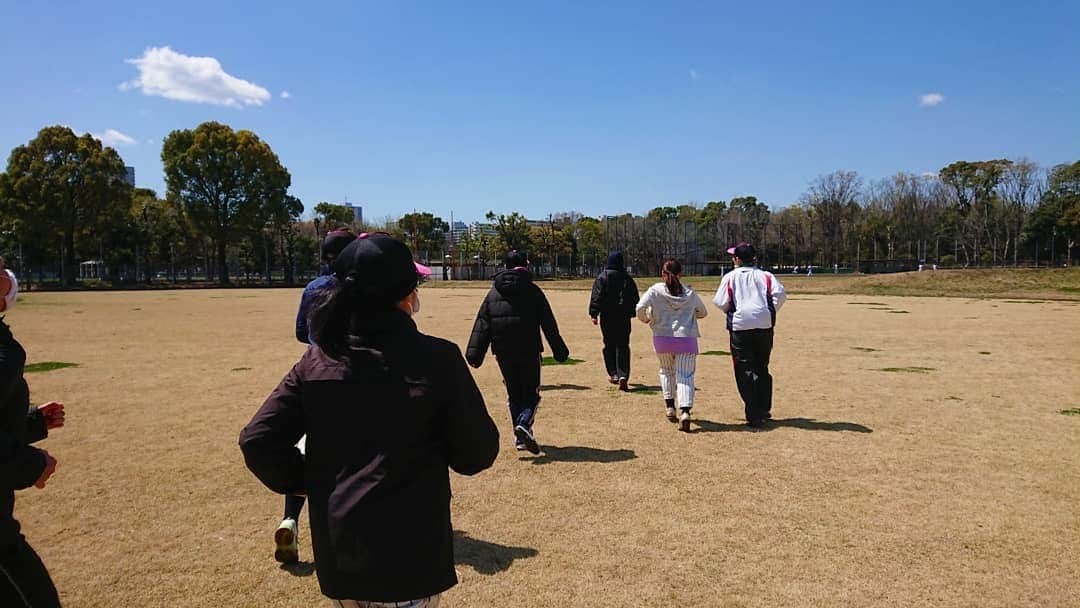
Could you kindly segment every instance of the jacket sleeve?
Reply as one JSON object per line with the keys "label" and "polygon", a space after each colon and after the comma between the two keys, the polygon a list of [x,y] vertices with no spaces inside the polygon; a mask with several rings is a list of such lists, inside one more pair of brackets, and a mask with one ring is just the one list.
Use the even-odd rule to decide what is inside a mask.
{"label": "jacket sleeve", "polygon": [[309,313],[312,298],[312,294],[306,287],[302,294],[300,303],[297,314],[295,325],[295,336],[298,341],[305,344],[309,344],[309,338],[310,332],[307,317]]}
{"label": "jacket sleeve", "polygon": [[700,319],[705,318],[708,314],[708,310],[705,304],[698,293],[695,290],[694,295],[694,299],[695,301],[694,306],[695,318]]}
{"label": "jacket sleeve", "polygon": [[458,348],[454,346],[448,353],[448,358],[452,357],[452,361],[447,361],[447,365],[451,370],[451,386],[447,420],[444,430],[444,436],[448,451],[447,460],[451,469],[462,475],[473,475],[491,467],[499,451],[499,435],[495,424],[488,413],[482,396]]}
{"label": "jacket sleeve", "polygon": [[554,359],[559,362],[566,361],[569,356],[569,350],[559,332],[556,320],[549,303],[546,297],[540,288],[536,286],[537,302],[537,311],[541,328],[548,343],[551,348]]}
{"label": "jacket sleeve", "polygon": [[774,310],[777,311],[781,308],[786,301],[786,292],[782,284],[775,276],[770,274],[772,277],[772,292],[770,296],[772,299]]}
{"label": "jacket sleeve", "polygon": [[643,298],[639,299],[635,307],[636,317],[641,321],[647,323],[651,321],[649,314],[649,308],[651,304],[652,291],[649,288],[645,293]]}
{"label": "jacket sleeve", "polygon": [[626,286],[623,288],[628,288],[628,293],[631,297],[626,303],[629,310],[629,316],[634,316],[636,312],[636,307],[639,301],[639,292],[636,283],[632,277],[631,278],[628,273],[626,276]]}
{"label": "jacket sleeve", "polygon": [[485,298],[477,314],[470,336],[466,352],[466,358],[469,364],[478,367],[482,364],[491,341],[490,317],[488,310],[488,302],[489,294]]}
{"label": "jacket sleeve", "polygon": [[27,414],[26,421],[26,439],[27,443],[33,443],[47,438],[48,432],[46,422],[44,416],[40,410],[35,407],[30,410]]}
{"label": "jacket sleeve", "polygon": [[600,307],[604,297],[607,286],[604,273],[603,273],[596,278],[592,289],[589,307],[589,316],[594,319],[598,317],[600,313]]}
{"label": "jacket sleeve", "polygon": [[247,466],[261,482],[274,492],[285,494],[304,494],[304,463],[303,456],[295,445],[305,431],[301,400],[302,383],[295,365],[267,399],[248,424],[241,432],[239,442]]}
{"label": "jacket sleeve", "polygon": [[729,273],[723,277],[713,300],[713,304],[725,312],[730,312],[732,303],[731,300],[731,293],[728,287],[730,282],[731,273]]}
{"label": "jacket sleeve", "polygon": [[[23,489],[29,487],[39,478],[45,467],[44,453],[20,440],[18,434],[9,429],[0,427],[0,488],[7,490]],[[4,344],[0,344],[0,405],[10,400],[21,380],[21,361],[14,361]]]}

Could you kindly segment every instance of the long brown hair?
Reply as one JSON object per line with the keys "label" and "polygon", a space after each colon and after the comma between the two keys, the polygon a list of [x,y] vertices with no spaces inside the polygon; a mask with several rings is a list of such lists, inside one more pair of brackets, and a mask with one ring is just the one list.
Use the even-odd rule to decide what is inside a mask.
{"label": "long brown hair", "polygon": [[674,296],[679,296],[683,295],[683,287],[677,275],[682,272],[682,267],[680,262],[673,258],[670,258],[664,261],[662,269],[662,278],[669,293]]}

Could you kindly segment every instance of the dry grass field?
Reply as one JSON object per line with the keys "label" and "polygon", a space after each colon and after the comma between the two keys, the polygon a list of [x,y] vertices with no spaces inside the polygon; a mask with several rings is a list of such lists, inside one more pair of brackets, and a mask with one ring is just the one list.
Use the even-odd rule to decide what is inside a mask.
{"label": "dry grass field", "polygon": [[[475,374],[502,433],[502,450],[494,468],[472,478],[453,477],[459,584],[444,597],[452,607],[521,606],[897,606],[1080,606],[1080,416],[1061,413],[1080,408],[1080,296],[1064,289],[1055,301],[814,294],[800,279],[780,317],[773,359],[776,423],[762,432],[745,429],[728,356],[699,356],[693,432],[681,435],[665,418],[647,327],[635,323],[632,394],[620,394],[605,382],[599,332],[586,318],[587,291],[554,288],[548,293],[577,365],[545,367],[536,434],[545,451],[539,458],[514,451],[498,369],[491,358]],[[27,374],[34,401],[65,400],[68,424],[42,443],[60,462],[46,489],[20,492],[15,515],[50,569],[66,606],[324,606],[310,562],[285,570],[272,560],[272,533],[281,516],[282,500],[263,488],[246,470],[236,443],[239,430],[304,349],[291,335],[299,289],[28,294],[7,317],[32,362],[71,362],[79,366]],[[484,289],[424,289],[420,328],[463,345]],[[702,350],[727,351],[722,314],[703,320]],[[301,530],[301,559],[311,559],[304,521]]]}

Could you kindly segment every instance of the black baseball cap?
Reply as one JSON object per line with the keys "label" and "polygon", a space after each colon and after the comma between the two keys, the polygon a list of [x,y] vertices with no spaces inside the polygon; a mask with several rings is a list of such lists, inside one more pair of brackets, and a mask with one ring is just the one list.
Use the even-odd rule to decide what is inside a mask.
{"label": "black baseball cap", "polygon": [[324,260],[332,256],[337,256],[349,244],[356,239],[356,235],[348,230],[342,229],[329,231],[326,235],[322,244],[321,250],[321,254]]}
{"label": "black baseball cap", "polygon": [[518,250],[511,250],[504,259],[506,269],[511,269],[521,267],[529,267],[530,262],[526,253]]}
{"label": "black baseball cap", "polygon": [[415,289],[427,269],[413,261],[412,253],[405,244],[391,235],[383,233],[362,234],[347,245],[330,265],[338,281],[351,281],[359,292],[374,297],[398,301]]}
{"label": "black baseball cap", "polygon": [[744,261],[749,261],[756,258],[756,250],[752,245],[746,242],[743,242],[728,249],[727,248],[727,253],[736,257]]}

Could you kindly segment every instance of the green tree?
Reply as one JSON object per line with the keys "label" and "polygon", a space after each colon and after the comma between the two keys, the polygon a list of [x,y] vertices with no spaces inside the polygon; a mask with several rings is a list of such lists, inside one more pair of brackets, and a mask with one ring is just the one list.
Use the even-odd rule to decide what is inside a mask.
{"label": "green tree", "polygon": [[323,223],[327,231],[334,229],[334,227],[350,225],[354,219],[354,212],[349,208],[344,206],[323,201],[315,205],[313,210]]}
{"label": "green tree", "polygon": [[116,151],[88,134],[77,137],[69,127],[52,126],[42,129],[34,139],[12,151],[6,171],[0,178],[0,215],[18,219],[13,222],[22,239],[54,244],[61,250],[62,282],[65,287],[72,286],[76,275],[76,242],[86,236],[106,229],[115,218],[126,213],[130,205],[130,186],[126,183],[124,163]]}
{"label": "green tree", "polygon": [[997,191],[1005,172],[1012,162],[1005,159],[972,162],[964,161],[955,162],[940,170],[939,175],[942,182],[951,189],[956,199],[957,214],[961,222],[958,228],[962,231],[956,236],[962,240],[965,255],[970,261],[972,253],[976,264],[982,261],[984,247],[990,246],[992,259],[996,259],[997,248],[993,244],[995,224],[1003,218],[1001,201]]}
{"label": "green tree", "polygon": [[1055,237],[1063,237],[1066,247],[1066,263],[1071,266],[1072,250],[1080,234],[1080,161],[1056,166],[1051,170],[1048,180],[1047,188],[1034,212],[1028,222],[1026,230],[1044,246],[1050,243]]}
{"label": "green tree", "polygon": [[487,221],[493,221],[501,242],[500,245],[503,251],[517,250],[529,252],[533,246],[530,228],[525,217],[516,211],[508,215],[496,215],[492,210],[486,214]]}
{"label": "green tree", "polygon": [[251,131],[243,130],[235,131],[227,125],[215,122],[206,122],[191,130],[174,130],[165,139],[161,156],[164,164],[168,198],[182,202],[186,212],[198,229],[212,240],[215,248],[220,284],[229,284],[227,248],[256,227],[261,227],[273,208],[282,203],[291,181],[290,176],[270,147]]}
{"label": "green tree", "polygon": [[446,233],[449,229],[449,225],[439,217],[427,212],[418,213],[414,212],[403,215],[397,222],[399,228],[402,232],[406,242],[410,244],[414,257],[419,258],[423,252],[430,258],[432,251],[441,255],[442,247],[445,241]]}

